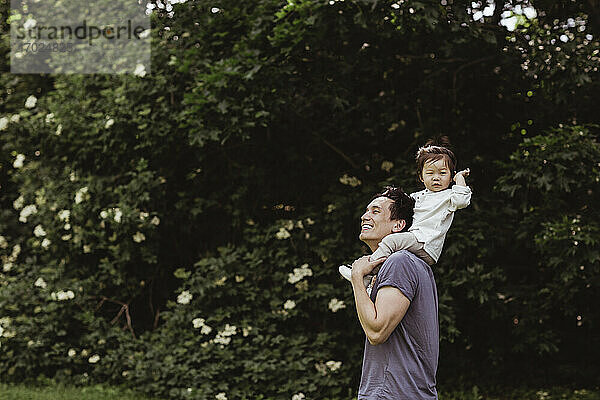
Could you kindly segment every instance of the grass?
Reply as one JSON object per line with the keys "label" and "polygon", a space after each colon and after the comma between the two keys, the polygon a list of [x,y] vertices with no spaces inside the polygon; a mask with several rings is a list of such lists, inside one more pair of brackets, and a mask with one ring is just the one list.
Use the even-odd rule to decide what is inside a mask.
{"label": "grass", "polygon": [[488,393],[475,386],[472,389],[468,390],[450,392],[441,390],[439,394],[439,400],[600,400],[600,388],[590,389],[570,389],[562,387],[558,387],[542,389],[520,388],[507,388],[503,391],[497,389],[492,393]]}
{"label": "grass", "polygon": [[22,385],[16,385],[0,384],[0,399],[3,400],[117,400],[151,400],[149,397],[145,397],[130,390],[103,386],[98,385],[94,386],[80,388],[61,386],[62,385],[39,387]]}
{"label": "grass", "polygon": [[[45,386],[10,385],[0,383],[0,400],[126,400],[159,400],[145,397],[128,389],[98,385],[80,388],[59,385]],[[491,394],[481,390],[476,386],[468,390],[454,391],[440,390],[439,400],[600,400],[600,388],[590,389],[581,389],[577,390],[558,387],[545,389],[523,389],[507,388],[504,393],[498,392]]]}

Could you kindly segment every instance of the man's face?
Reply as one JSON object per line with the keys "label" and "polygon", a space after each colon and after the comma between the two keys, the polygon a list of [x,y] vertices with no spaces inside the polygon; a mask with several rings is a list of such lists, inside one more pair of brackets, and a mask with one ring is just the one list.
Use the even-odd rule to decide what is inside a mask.
{"label": "man's face", "polygon": [[391,213],[389,207],[394,201],[386,197],[377,197],[367,205],[365,213],[361,217],[361,231],[359,235],[359,239],[369,246],[373,252],[376,249],[380,241],[389,234],[395,232],[399,232],[404,228],[405,220],[390,220]]}

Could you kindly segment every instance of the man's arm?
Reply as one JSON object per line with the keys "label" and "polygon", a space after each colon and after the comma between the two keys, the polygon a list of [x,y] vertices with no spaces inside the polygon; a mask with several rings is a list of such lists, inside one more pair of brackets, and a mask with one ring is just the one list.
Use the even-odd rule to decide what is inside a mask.
{"label": "man's arm", "polygon": [[384,261],[384,259],[380,259],[373,262],[368,262],[368,255],[356,260],[352,267],[352,284],[357,312],[359,320],[369,342],[374,345],[384,343],[403,318],[410,304],[408,298],[397,288],[390,286],[386,286],[378,290],[375,303],[372,302],[368,295],[364,286],[363,279],[364,275],[370,273],[374,267]]}

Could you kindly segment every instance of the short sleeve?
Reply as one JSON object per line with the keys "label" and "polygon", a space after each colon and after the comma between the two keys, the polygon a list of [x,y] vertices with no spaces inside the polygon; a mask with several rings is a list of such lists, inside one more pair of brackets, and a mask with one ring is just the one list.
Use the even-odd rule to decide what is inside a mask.
{"label": "short sleeve", "polygon": [[407,250],[401,250],[391,255],[384,263],[377,275],[376,285],[378,290],[385,286],[391,286],[398,289],[407,297],[409,301],[412,301],[416,294],[418,287],[418,275],[416,271],[415,263],[410,254]]}

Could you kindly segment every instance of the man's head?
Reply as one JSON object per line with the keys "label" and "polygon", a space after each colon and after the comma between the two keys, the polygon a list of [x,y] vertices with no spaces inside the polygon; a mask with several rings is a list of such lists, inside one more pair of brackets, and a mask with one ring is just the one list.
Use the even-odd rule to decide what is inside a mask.
{"label": "man's head", "polygon": [[413,215],[414,200],[399,188],[388,186],[384,191],[375,195],[367,206],[365,212],[361,217],[361,230],[359,238],[374,251],[382,239],[389,234],[403,231],[411,227]]}

